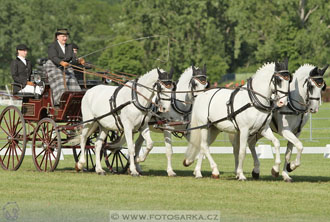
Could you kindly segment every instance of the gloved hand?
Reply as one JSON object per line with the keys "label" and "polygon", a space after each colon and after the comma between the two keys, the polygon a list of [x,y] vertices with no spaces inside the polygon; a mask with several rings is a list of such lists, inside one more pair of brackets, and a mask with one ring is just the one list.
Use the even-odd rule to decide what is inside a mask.
{"label": "gloved hand", "polygon": [[60,64],[62,66],[65,68],[69,66],[69,63],[64,61],[61,61]]}
{"label": "gloved hand", "polygon": [[85,65],[85,61],[84,58],[78,58],[78,63],[79,63],[84,66]]}

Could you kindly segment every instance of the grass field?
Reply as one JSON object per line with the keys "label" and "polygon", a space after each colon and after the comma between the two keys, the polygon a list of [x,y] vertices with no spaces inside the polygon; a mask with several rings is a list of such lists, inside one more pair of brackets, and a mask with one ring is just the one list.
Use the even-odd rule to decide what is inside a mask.
{"label": "grass field", "polygon": [[[244,167],[248,182],[239,182],[235,180],[233,170],[234,164],[233,155],[213,155],[222,175],[219,181],[210,178],[211,173],[207,160],[203,164],[203,179],[195,179],[192,174],[193,166],[186,168],[182,167],[183,154],[174,154],[173,167],[178,176],[174,178],[167,177],[166,170],[166,156],[159,154],[151,154],[142,166],[144,172],[143,176],[135,178],[128,175],[113,175],[99,176],[94,173],[75,173],[73,156],[65,156],[65,160],[60,161],[56,171],[52,173],[40,173],[35,170],[31,156],[26,156],[20,169],[15,172],[10,172],[0,169],[0,208],[4,208],[8,203],[15,202],[19,207],[18,221],[109,221],[109,210],[217,210],[221,212],[221,221],[330,221],[330,159],[326,159],[321,155],[302,155],[302,166],[291,174],[295,182],[291,184],[285,183],[279,178],[272,178],[270,172],[274,160],[261,160],[261,177],[259,181],[252,180],[250,173],[252,169],[252,159],[250,155],[247,156]],[[313,132],[316,138],[322,138],[311,141],[303,141],[305,146],[323,146],[329,142],[329,129],[318,129]],[[314,118],[329,118],[330,103],[325,103],[319,113],[313,115]],[[313,128],[326,128],[330,126],[330,119],[323,119],[313,122]],[[214,146],[229,146],[226,134],[220,134]],[[174,138],[174,146],[186,146],[186,141]],[[153,141],[163,141],[162,134],[152,134]],[[0,213],[0,222],[7,221],[3,209]],[[310,132],[304,131],[302,137],[308,138]],[[155,146],[164,146],[163,142],[156,142]],[[280,145],[284,146],[286,142],[282,141]],[[260,143],[270,143],[264,140]],[[309,127],[308,123],[305,128]]]}
{"label": "grass field", "polygon": [[[16,202],[20,209],[17,221],[109,221],[109,210],[219,210],[221,214],[221,221],[330,221],[329,205],[330,179],[330,159],[326,159],[321,155],[303,155],[302,166],[292,173],[295,183],[285,183],[279,178],[272,178],[269,173],[274,160],[261,160],[261,178],[257,181],[251,179],[252,159],[248,154],[245,164],[246,175],[249,181],[241,182],[235,180],[233,172],[233,156],[228,154],[214,156],[221,172],[221,178],[217,180],[211,179],[208,163],[204,161],[203,179],[195,179],[192,175],[193,167],[187,168],[182,167],[183,154],[174,155],[173,166],[178,176],[174,178],[167,177],[165,155],[157,154],[151,154],[142,166],[145,175],[138,177],[132,177],[128,175],[113,175],[99,176],[94,173],[76,173],[73,168],[74,164],[72,156],[65,156],[65,160],[61,161],[56,171],[52,173],[42,173],[36,172],[30,156],[27,156],[19,170],[15,172],[0,170],[0,208],[10,202]],[[4,215],[0,214],[0,221],[6,221]]]}

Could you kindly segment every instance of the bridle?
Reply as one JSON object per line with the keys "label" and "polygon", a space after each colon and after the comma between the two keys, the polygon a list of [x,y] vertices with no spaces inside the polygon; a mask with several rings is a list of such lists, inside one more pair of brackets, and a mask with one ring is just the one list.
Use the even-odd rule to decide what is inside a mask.
{"label": "bridle", "polygon": [[194,92],[197,86],[196,80],[197,81],[201,84],[204,85],[206,85],[205,89],[209,88],[209,81],[207,81],[207,76],[205,75],[196,75],[192,77],[189,83],[189,84],[191,87],[191,94],[193,99],[194,97],[195,99],[196,95],[194,95]]}
{"label": "bridle", "polygon": [[[271,81],[273,84],[275,90],[271,92],[274,94],[278,97],[278,92],[283,94],[284,96],[277,99],[280,99],[286,96],[288,96],[290,89],[290,84],[292,80],[292,74],[287,70],[282,70],[280,71],[276,71],[273,75]],[[285,91],[279,90],[277,86],[281,84],[281,78],[285,80],[285,81],[289,81],[289,86],[288,91]]]}
{"label": "bridle", "polygon": [[[291,82],[292,80],[292,76],[288,70],[285,70],[281,71],[276,71],[273,75],[270,84],[273,84],[275,90],[271,93],[276,95],[276,98],[274,99],[269,98],[255,91],[252,86],[252,78],[249,78],[247,82],[247,89],[249,97],[254,107],[262,111],[270,112],[275,109],[274,102],[286,96],[288,96],[289,92],[289,87],[287,92],[278,89],[277,84],[278,86],[281,82],[281,78],[282,78],[287,81]],[[264,104],[259,100],[257,96],[259,96],[268,101],[269,101],[269,105]],[[284,96],[279,98],[278,93],[279,92],[285,95]]]}

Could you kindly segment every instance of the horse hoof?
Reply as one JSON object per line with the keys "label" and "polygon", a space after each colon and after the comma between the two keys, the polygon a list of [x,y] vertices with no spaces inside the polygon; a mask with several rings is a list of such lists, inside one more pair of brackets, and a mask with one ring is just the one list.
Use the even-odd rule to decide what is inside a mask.
{"label": "horse hoof", "polygon": [[212,174],[211,177],[213,179],[219,179],[220,178],[219,175]]}
{"label": "horse hoof", "polygon": [[76,172],[80,172],[81,170],[78,166],[78,162],[77,164],[76,162],[75,167]]}
{"label": "horse hoof", "polygon": [[134,177],[139,177],[141,175],[137,173],[132,173],[131,176]]}
{"label": "horse hoof", "polygon": [[246,178],[238,178],[238,181],[246,181]]}
{"label": "horse hoof", "polygon": [[183,160],[183,165],[186,167],[190,166],[192,164],[187,164],[186,161],[186,159]]}
{"label": "horse hoof", "polygon": [[260,175],[259,173],[254,173],[256,172],[252,171],[252,175],[253,179],[254,179],[258,180]]}
{"label": "horse hoof", "polygon": [[105,176],[107,174],[104,172],[97,172],[98,175]]}
{"label": "horse hoof", "polygon": [[272,168],[271,172],[272,176],[276,178],[277,177],[279,177],[279,172],[277,172]]}
{"label": "horse hoof", "polygon": [[176,177],[177,176],[176,173],[172,172],[174,173],[168,173],[168,176],[171,177]]}
{"label": "horse hoof", "polygon": [[293,171],[290,166],[292,164],[288,163],[287,164],[286,168],[287,172],[292,172]]}
{"label": "horse hoof", "polygon": [[283,180],[288,183],[292,183],[293,181],[293,179],[291,178],[287,178]]}

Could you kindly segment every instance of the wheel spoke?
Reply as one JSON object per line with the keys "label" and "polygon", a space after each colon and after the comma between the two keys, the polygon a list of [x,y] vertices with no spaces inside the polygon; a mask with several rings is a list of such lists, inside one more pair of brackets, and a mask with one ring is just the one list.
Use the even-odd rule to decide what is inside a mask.
{"label": "wheel spoke", "polygon": [[9,141],[7,141],[7,143],[0,149],[0,153],[5,147],[6,149],[6,147],[9,143]]}
{"label": "wheel spoke", "polygon": [[4,132],[8,135],[6,136],[10,136],[10,134],[6,131],[8,130],[5,130],[1,125],[0,127],[2,130]]}
{"label": "wheel spoke", "polygon": [[45,171],[44,169],[45,173],[47,171],[48,157],[48,152],[45,152],[47,153],[43,156],[46,156],[45,167]]}
{"label": "wheel spoke", "polygon": [[9,150],[8,155],[8,160],[6,168],[8,169],[10,161],[11,156],[11,152],[12,146],[11,148],[12,144],[11,144],[9,149],[7,150]]}
{"label": "wheel spoke", "polygon": [[[51,154],[53,154],[53,152],[49,152],[49,157],[50,169],[54,168],[53,167],[51,158]],[[55,159],[56,159],[56,158],[55,157]]]}
{"label": "wheel spoke", "polygon": [[[36,159],[43,153],[47,150],[45,149],[43,149],[36,157]],[[41,164],[42,164],[42,163],[41,162]]]}
{"label": "wheel spoke", "polygon": [[116,170],[118,173],[118,153],[114,156],[116,156]]}

